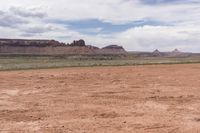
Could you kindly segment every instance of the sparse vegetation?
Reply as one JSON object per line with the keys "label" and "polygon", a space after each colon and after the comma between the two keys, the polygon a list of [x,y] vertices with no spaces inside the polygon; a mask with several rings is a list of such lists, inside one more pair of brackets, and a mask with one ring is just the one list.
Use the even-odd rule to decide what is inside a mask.
{"label": "sparse vegetation", "polygon": [[12,70],[29,69],[33,69],[52,68],[69,67],[73,67],[104,66],[115,66],[132,65],[136,65],[157,64],[172,64],[193,63],[200,63],[200,56],[194,56],[181,58],[153,57],[138,57],[132,54],[132,55],[125,56],[113,55],[108,55],[78,56],[45,56],[15,55],[1,55],[0,58],[0,70]]}

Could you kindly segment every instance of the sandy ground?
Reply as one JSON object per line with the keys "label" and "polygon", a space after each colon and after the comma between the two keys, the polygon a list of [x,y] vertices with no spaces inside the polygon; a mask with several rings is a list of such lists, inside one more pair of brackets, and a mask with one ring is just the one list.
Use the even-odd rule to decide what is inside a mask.
{"label": "sandy ground", "polygon": [[88,133],[175,133],[200,133],[200,64],[191,64],[189,65],[163,65],[116,67],[71,68],[55,69],[0,72],[0,132],[3,133]]}

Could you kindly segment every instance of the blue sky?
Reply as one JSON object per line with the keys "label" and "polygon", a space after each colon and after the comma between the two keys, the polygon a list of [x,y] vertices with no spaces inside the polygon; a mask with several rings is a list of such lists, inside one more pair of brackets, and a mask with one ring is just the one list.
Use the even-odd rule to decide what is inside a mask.
{"label": "blue sky", "polygon": [[96,19],[88,19],[86,20],[67,21],[61,21],[57,20],[51,21],[58,24],[61,24],[66,27],[72,30],[75,30],[83,34],[91,35],[106,34],[111,34],[125,31],[131,28],[144,26],[147,25],[154,26],[163,25],[161,26],[167,25],[167,23],[161,22],[154,20],[146,19],[135,21],[129,22],[122,24],[113,24],[110,22],[106,22]]}
{"label": "blue sky", "polygon": [[82,38],[90,45],[94,45],[100,47],[111,44],[118,44],[124,46],[126,50],[135,51],[152,51],[155,49],[159,49],[162,51],[170,51],[177,48],[183,51],[200,52],[200,4],[199,0],[108,0],[104,1],[100,0],[42,0],[1,0],[0,5],[0,31],[1,29],[0,37],[3,38],[52,39],[68,43],[74,40]]}
{"label": "blue sky", "polygon": [[157,4],[162,4],[171,3],[184,2],[189,1],[187,0],[141,0],[143,3],[152,5]]}
{"label": "blue sky", "polygon": [[142,3],[151,5],[160,4],[177,4],[190,3],[188,4],[193,3],[199,3],[199,1],[197,0],[141,0]]}

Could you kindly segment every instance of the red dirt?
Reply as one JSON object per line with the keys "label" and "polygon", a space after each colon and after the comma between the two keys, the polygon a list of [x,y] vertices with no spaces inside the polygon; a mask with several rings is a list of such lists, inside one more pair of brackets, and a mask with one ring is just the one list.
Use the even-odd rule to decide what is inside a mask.
{"label": "red dirt", "polygon": [[67,132],[80,133],[101,133],[105,132],[112,133],[131,133],[135,132],[140,133],[180,133],[187,133],[200,132],[200,64],[193,64],[189,65],[160,65],[142,66],[120,67],[108,67],[78,68],[51,69],[43,70],[33,70],[0,72],[0,132],[11,133],[30,133],[34,132],[41,133],[63,133]]}

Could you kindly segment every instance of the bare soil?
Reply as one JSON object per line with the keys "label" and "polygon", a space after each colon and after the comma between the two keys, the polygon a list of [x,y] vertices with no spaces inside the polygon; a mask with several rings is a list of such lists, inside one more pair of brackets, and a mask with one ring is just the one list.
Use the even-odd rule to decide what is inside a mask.
{"label": "bare soil", "polygon": [[195,133],[200,132],[200,64],[191,64],[189,65],[158,65],[142,66],[110,67],[76,68],[49,69],[41,70],[8,71],[0,72],[0,132],[4,133],[147,133]]}

